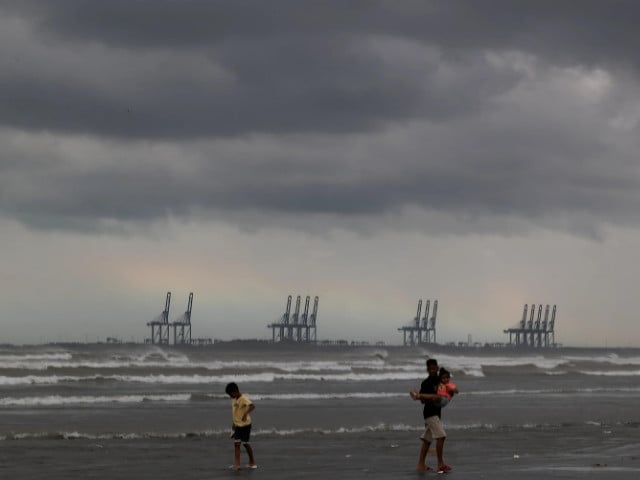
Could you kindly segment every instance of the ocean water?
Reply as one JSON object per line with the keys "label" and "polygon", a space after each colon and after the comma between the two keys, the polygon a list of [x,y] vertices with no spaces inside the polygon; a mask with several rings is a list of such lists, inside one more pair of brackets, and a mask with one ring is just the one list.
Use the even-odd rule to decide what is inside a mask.
{"label": "ocean water", "polygon": [[[451,372],[461,392],[442,412],[448,436],[444,455],[458,478],[539,478],[541,474],[554,478],[640,478],[640,350],[570,349],[516,352],[508,350],[384,347],[330,347],[233,342],[202,347],[179,348],[144,345],[60,345],[0,347],[0,474],[5,478],[226,478],[230,477],[291,478],[414,478],[422,424],[421,405],[409,398],[408,391],[418,387],[425,376],[425,359],[432,356]],[[253,471],[229,472],[233,447],[229,437],[232,411],[223,387],[232,380],[255,402],[252,441],[260,469]],[[428,463],[436,466],[431,452]]]}

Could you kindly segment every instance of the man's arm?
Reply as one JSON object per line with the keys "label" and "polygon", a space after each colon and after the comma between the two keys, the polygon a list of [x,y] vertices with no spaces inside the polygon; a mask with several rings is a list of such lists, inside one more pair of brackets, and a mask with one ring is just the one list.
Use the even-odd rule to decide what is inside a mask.
{"label": "man's arm", "polygon": [[429,401],[438,400],[440,395],[434,394],[421,393],[414,391],[410,391],[410,395],[413,400]]}

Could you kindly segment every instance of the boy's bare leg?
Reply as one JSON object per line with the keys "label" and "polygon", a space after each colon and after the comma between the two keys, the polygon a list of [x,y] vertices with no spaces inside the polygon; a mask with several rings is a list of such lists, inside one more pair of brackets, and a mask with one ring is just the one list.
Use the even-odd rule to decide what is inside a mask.
{"label": "boy's bare leg", "polygon": [[429,448],[430,444],[431,443],[424,440],[423,441],[420,452],[419,457],[418,463],[416,469],[419,471],[426,471],[427,469],[426,463],[426,458]]}
{"label": "boy's bare leg", "polygon": [[253,450],[250,444],[245,443],[244,445],[246,450],[249,457],[249,465],[251,466],[256,464],[255,461],[254,457]]}
{"label": "boy's bare leg", "polygon": [[240,446],[240,442],[235,442],[234,445],[234,467],[239,468],[241,467],[240,462],[240,455],[241,451]]}

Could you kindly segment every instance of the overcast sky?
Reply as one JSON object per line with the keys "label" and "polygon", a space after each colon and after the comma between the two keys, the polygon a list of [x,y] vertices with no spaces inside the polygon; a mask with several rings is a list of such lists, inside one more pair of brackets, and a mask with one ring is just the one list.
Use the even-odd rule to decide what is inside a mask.
{"label": "overcast sky", "polygon": [[412,321],[418,300],[438,300],[438,341],[507,341],[503,331],[519,322],[524,304],[557,305],[556,340],[566,345],[640,346],[637,293],[640,270],[640,3],[631,0],[353,1],[55,1],[0,1],[0,342],[93,341],[112,337],[140,341],[149,336],[146,324],[163,310],[166,292],[172,291],[171,321],[185,312],[189,292],[194,292],[193,337],[271,338],[266,325],[281,317],[288,295],[319,296],[318,338],[402,342],[397,328]]}

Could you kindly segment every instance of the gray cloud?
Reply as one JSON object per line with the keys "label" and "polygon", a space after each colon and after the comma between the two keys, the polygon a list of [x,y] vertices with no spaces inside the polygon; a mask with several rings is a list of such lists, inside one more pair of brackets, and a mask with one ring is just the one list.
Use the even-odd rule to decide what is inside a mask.
{"label": "gray cloud", "polygon": [[[519,2],[518,8],[499,2],[363,2],[308,4],[297,2],[135,2],[104,2],[90,6],[76,1],[44,2],[7,3],[4,7],[10,14],[6,22],[21,20],[27,33],[16,41],[28,42],[26,56],[23,44],[4,60],[38,68],[38,74],[4,68],[0,86],[7,97],[0,112],[0,122],[17,127],[124,136],[159,137],[225,136],[250,132],[361,131],[377,129],[391,122],[422,118],[440,120],[482,105],[491,95],[509,89],[517,78],[509,78],[489,69],[439,81],[441,67],[482,63],[481,56],[486,50],[529,52],[545,60],[588,65],[616,62],[633,65],[638,39],[631,22],[638,7],[634,2],[617,3],[618,8],[599,2],[582,2],[579,12],[553,2]],[[422,50],[403,60],[395,50],[383,46],[393,41],[435,50],[436,57],[429,59]],[[47,49],[48,58],[27,55],[30,49]],[[59,64],[64,63],[64,75],[56,71]]]}
{"label": "gray cloud", "polygon": [[578,8],[571,2],[524,0],[515,5],[509,0],[486,1],[458,0],[446,2],[411,0],[401,2],[387,1],[353,1],[348,3],[337,1],[302,3],[295,0],[222,2],[201,0],[181,4],[168,0],[134,3],[118,0],[88,6],[76,0],[61,0],[54,5],[47,2],[26,0],[22,2],[2,2],[5,9],[30,19],[42,31],[59,38],[77,40],[89,40],[121,46],[202,46],[236,37],[258,39],[273,36],[306,37],[310,35],[332,37],[338,34],[381,34],[408,37],[439,44],[449,48],[514,48],[552,53],[571,52],[571,58],[623,58],[629,61],[639,45],[635,26],[640,7],[632,0],[609,2],[598,0],[583,0]]}
{"label": "gray cloud", "polygon": [[0,34],[0,136],[4,147],[0,155],[2,213],[41,228],[100,228],[105,221],[143,222],[200,212],[240,224],[261,214],[267,224],[273,216],[321,215],[351,223],[414,208],[461,218],[469,231],[480,228],[481,219],[511,218],[583,232],[607,223],[638,225],[638,185],[635,163],[640,105],[629,102],[638,92],[635,16],[637,2],[581,2],[579,10],[563,2],[489,2],[230,2],[100,2],[94,5],[71,1],[49,2],[0,2],[3,13]]}
{"label": "gray cloud", "polygon": [[417,298],[440,298],[444,339],[493,334],[516,322],[524,302],[558,302],[562,313],[562,340],[599,342],[608,336],[623,345],[632,338],[640,200],[640,105],[638,69],[638,1],[403,1],[104,1],[0,1],[0,218],[5,248],[2,273],[6,332],[34,340],[34,332],[54,338],[65,328],[73,335],[141,334],[168,290],[197,291],[199,328],[208,327],[212,335],[242,335],[239,324],[266,334],[264,318],[280,315],[284,296],[301,289],[323,298],[323,338],[359,335],[364,329],[397,341],[396,326],[412,316]]}

